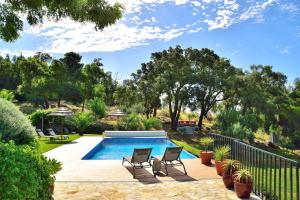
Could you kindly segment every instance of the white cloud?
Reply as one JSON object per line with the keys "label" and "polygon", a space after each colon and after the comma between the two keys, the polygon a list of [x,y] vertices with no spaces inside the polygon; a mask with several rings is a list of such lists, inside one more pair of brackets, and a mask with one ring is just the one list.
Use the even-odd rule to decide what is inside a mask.
{"label": "white cloud", "polygon": [[[243,4],[239,5],[238,0],[143,0],[107,0],[111,3],[118,2],[125,6],[124,17],[114,25],[107,27],[101,31],[95,31],[94,25],[89,23],[83,24],[75,22],[69,19],[65,19],[58,22],[45,20],[43,25],[31,27],[27,28],[24,33],[32,37],[42,38],[42,41],[37,51],[43,51],[53,53],[64,53],[68,51],[86,52],[97,51],[117,51],[140,45],[146,45],[153,41],[168,41],[178,37],[184,34],[194,34],[203,30],[207,25],[209,30],[227,28],[233,24],[241,22],[250,19],[255,19],[256,24],[264,21],[263,11],[277,0],[271,0],[247,1],[246,6]],[[170,13],[163,13],[172,16],[165,21],[162,14],[157,12],[157,7],[166,4],[172,6]],[[188,5],[190,9],[182,9],[184,5]]]}
{"label": "white cloud", "polygon": [[281,54],[290,54],[290,47],[286,47],[281,50],[280,51]]}
{"label": "white cloud", "polygon": [[[121,50],[135,46],[148,44],[147,42],[154,39],[159,40],[168,41],[183,34],[187,28],[179,28],[173,27],[168,29],[164,29],[157,26],[128,26],[123,23],[118,23],[106,28],[102,31],[95,31],[92,24],[83,25],[66,18],[59,23],[52,21],[48,21],[40,28],[32,27],[26,31],[27,33],[46,38],[49,42],[49,44],[44,45],[41,50],[52,53],[63,53],[69,51],[83,52],[96,51],[114,51]],[[156,19],[151,18],[153,22]]]}
{"label": "white cloud", "polygon": [[285,12],[292,13],[292,14],[299,13],[299,9],[300,10],[298,6],[296,4],[292,3],[288,3],[286,4],[282,4],[280,5],[280,9]]}
{"label": "white cloud", "polygon": [[3,57],[7,55],[11,56],[18,55],[23,55],[24,57],[28,57],[32,56],[36,54],[36,51],[24,50],[20,51],[16,50],[2,49],[0,49],[0,56],[4,56]]}
{"label": "white cloud", "polygon": [[251,6],[243,13],[241,15],[239,19],[242,21],[244,21],[252,18],[256,18],[257,16],[261,17],[262,13],[265,9],[273,4],[276,0],[267,0],[262,3],[258,3]]}

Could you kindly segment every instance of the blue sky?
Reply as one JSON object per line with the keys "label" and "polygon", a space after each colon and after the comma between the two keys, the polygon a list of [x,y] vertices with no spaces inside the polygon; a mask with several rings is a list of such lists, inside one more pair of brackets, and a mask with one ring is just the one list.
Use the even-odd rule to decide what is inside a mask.
{"label": "blue sky", "polygon": [[[82,24],[66,19],[56,22],[47,19],[43,25],[34,27],[25,26],[20,39],[12,43],[5,43],[0,40],[0,53],[4,55],[8,53],[29,56],[38,51],[46,52],[57,58],[61,57],[65,52],[72,51],[79,52],[83,57],[83,62],[87,63],[98,57],[102,58],[106,70],[112,71],[115,77],[119,80],[127,78],[140,67],[140,63],[149,61],[151,52],[159,51],[178,44],[184,47],[202,48],[206,47],[212,49],[221,56],[230,59],[233,65],[248,70],[250,65],[257,64],[272,65],[275,70],[287,74],[290,83],[300,75],[300,0],[202,0],[198,1],[194,0],[119,0],[126,8],[123,18],[116,24],[106,28],[102,31],[95,31],[92,24]],[[112,3],[117,0],[108,0]]]}

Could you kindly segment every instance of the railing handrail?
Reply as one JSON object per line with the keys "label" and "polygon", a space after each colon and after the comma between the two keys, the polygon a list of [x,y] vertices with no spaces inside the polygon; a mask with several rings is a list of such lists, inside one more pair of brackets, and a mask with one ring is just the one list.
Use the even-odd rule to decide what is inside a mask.
{"label": "railing handrail", "polygon": [[227,136],[221,135],[222,134],[212,133],[207,133],[210,135],[214,135],[216,136],[225,138],[233,140],[235,142],[240,143],[247,146],[252,148],[263,152],[270,155],[278,157],[282,159],[293,163],[299,165],[300,163],[298,161],[288,158],[282,156],[274,153],[272,153],[268,151],[264,150],[260,148],[255,147],[242,141],[239,139]]}

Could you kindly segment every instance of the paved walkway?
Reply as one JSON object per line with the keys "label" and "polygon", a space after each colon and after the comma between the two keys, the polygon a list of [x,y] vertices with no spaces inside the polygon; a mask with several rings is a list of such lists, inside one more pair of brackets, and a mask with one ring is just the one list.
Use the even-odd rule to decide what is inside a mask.
{"label": "paved walkway", "polygon": [[[115,183],[117,182],[104,183],[94,182],[82,183],[84,182],[78,183],[62,182],[56,183],[54,196],[54,200],[67,200],[71,199],[82,200],[150,200],[238,200],[234,191],[226,189],[220,179],[216,179],[214,180],[203,180],[184,182],[170,181],[166,181],[162,183],[150,184],[145,184],[137,182]],[[250,200],[257,200],[256,196],[251,196]]]}

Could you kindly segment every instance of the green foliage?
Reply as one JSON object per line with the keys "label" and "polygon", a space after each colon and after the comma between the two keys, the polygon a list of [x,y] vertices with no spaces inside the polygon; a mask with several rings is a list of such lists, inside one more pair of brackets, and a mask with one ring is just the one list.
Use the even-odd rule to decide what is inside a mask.
{"label": "green foliage", "polygon": [[14,140],[16,144],[28,144],[34,141],[34,135],[35,131],[31,124],[29,120],[14,104],[10,102],[0,98],[0,140],[7,142],[11,140]]}
{"label": "green foliage", "polygon": [[231,150],[230,146],[226,145],[227,146],[223,146],[215,149],[214,154],[215,160],[218,161],[222,161],[226,159],[226,157],[227,159]]}
{"label": "green foliage", "polygon": [[144,127],[143,121],[141,116],[137,114],[131,114],[126,117],[123,117],[119,122],[118,120],[117,126],[118,130],[127,130],[134,131],[145,130],[145,125]]}
{"label": "green foliage", "polygon": [[140,103],[136,103],[138,104],[134,104],[129,107],[125,109],[127,113],[131,113],[129,114],[134,113],[139,114],[143,114],[145,113],[145,109],[143,105]]}
{"label": "green foliage", "polygon": [[153,117],[149,118],[144,120],[144,125],[146,130],[161,130],[162,128],[162,121],[161,123],[160,119]]}
{"label": "green foliage", "polygon": [[252,183],[253,179],[252,181],[252,177],[251,172],[245,169],[240,169],[233,174],[234,180],[236,182],[243,183],[245,184]]}
{"label": "green foliage", "polygon": [[93,99],[89,100],[88,105],[89,103],[89,107],[93,113],[96,118],[98,117],[99,118],[103,118],[105,116],[106,112],[106,107],[104,102],[101,98],[97,97],[96,97]]}
{"label": "green foliage", "polygon": [[54,110],[50,109],[39,109],[35,111],[29,116],[29,118],[31,121],[31,123],[35,126],[39,126],[37,125],[41,124],[43,118],[43,120],[48,120],[49,118],[48,114],[49,114]]}
{"label": "green foliage", "polygon": [[76,129],[79,131],[80,135],[81,133],[82,135],[85,130],[92,122],[93,121],[92,116],[89,112],[77,112],[74,117],[74,122]]}
{"label": "green foliage", "polygon": [[204,137],[200,139],[200,143],[205,149],[206,152],[210,146],[214,143],[214,139],[211,137]]}
{"label": "green foliage", "polygon": [[216,124],[215,122],[215,127],[219,129],[222,134],[233,137],[241,139],[248,139],[250,143],[254,141],[254,132],[258,129],[259,125],[259,123],[257,117],[252,113],[245,113],[244,115],[240,112],[233,109],[228,109],[224,110],[221,110],[221,111],[217,117]]}
{"label": "green foliage", "polygon": [[11,91],[4,89],[2,90],[0,90],[0,98],[2,98],[9,101],[13,101],[15,96],[14,97],[14,93]]}
{"label": "green foliage", "polygon": [[229,159],[226,159],[223,164],[223,172],[227,175],[232,175],[237,171],[238,171],[240,167],[240,163],[238,161]]}
{"label": "green foliage", "polygon": [[0,189],[1,199],[35,199],[46,200],[50,199],[51,195],[49,191],[49,185],[54,183],[55,178],[54,174],[61,169],[61,165],[54,160],[49,160],[35,150],[28,146],[17,146],[12,142],[4,144],[0,142],[0,182],[1,186]]}
{"label": "green foliage", "polygon": [[20,33],[23,29],[23,21],[20,15],[21,12],[27,21],[28,24],[32,26],[34,25],[43,24],[45,18],[49,18],[57,21],[67,17],[79,22],[90,22],[94,24],[96,29],[102,29],[107,26],[113,24],[122,17],[122,11],[123,7],[118,2],[112,5],[102,0],[91,0],[83,1],[79,0],[67,1],[61,1],[49,0],[45,1],[41,0],[30,1],[23,0],[19,1],[5,1],[0,4],[0,38],[6,41],[10,42],[16,40],[20,35]]}

